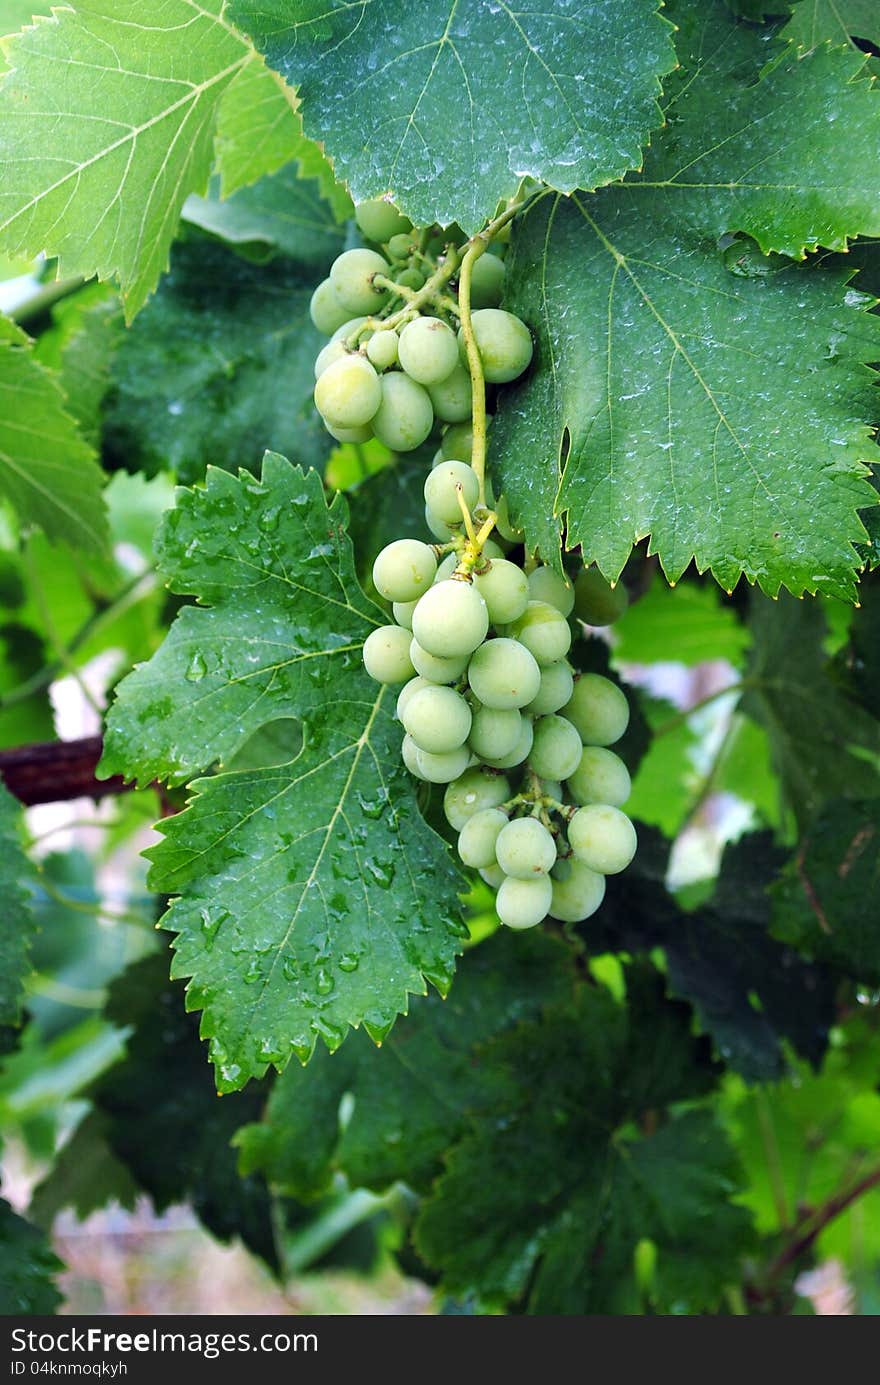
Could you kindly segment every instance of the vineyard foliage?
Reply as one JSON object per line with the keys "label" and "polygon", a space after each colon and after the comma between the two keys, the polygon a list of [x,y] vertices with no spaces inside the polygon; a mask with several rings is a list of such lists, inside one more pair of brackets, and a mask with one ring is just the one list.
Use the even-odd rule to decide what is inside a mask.
{"label": "vineyard foliage", "polygon": [[[0,1313],[51,1313],[61,1301],[54,1220],[149,1196],[158,1211],[185,1200],[218,1239],[238,1239],[282,1280],[305,1269],[388,1261],[433,1286],[439,1312],[567,1314],[809,1313],[801,1272],[834,1257],[858,1312],[880,1302],[880,528],[877,490],[880,329],[880,19],[870,0],[542,0],[450,0],[428,9],[398,0],[77,0],[42,14],[27,0],[0,6],[0,659],[0,879],[0,1117],[11,1168],[29,1168],[29,1203],[12,1174],[0,1207]],[[370,574],[393,539],[426,539],[423,489],[442,430],[408,452],[330,436],[314,407],[315,359],[326,342],[309,313],[313,293],[342,253],[366,244],[354,207],[383,197],[424,233],[411,259],[471,247],[484,228],[503,259],[503,308],[527,324],[534,355],[518,376],[489,389],[488,481],[507,506],[506,550],[573,580],[586,567],[617,590],[615,621],[573,620],[572,671],[611,679],[628,697],[630,725],[615,747],[630,775],[639,851],[589,919],[519,930],[499,924],[491,890],[457,855],[440,785],[415,779],[402,761],[397,693],[366,672],[363,643],[392,618]],[[99,731],[106,797],[50,821],[16,801],[5,753]]]}

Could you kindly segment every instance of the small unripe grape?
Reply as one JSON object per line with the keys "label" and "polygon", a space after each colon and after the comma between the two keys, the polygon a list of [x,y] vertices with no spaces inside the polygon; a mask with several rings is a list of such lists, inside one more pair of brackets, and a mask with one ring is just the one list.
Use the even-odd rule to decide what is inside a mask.
{"label": "small unripe grape", "polygon": [[395,282],[413,290],[417,290],[423,286],[425,282],[425,276],[415,267],[410,266],[396,272],[394,276]]}
{"label": "small unripe grape", "polygon": [[613,589],[596,568],[592,567],[581,570],[575,581],[575,610],[578,618],[589,625],[603,627],[611,624],[623,614],[629,603],[627,589],[620,581]]}
{"label": "small unripe grape", "polygon": [[340,302],[351,314],[371,314],[379,310],[387,299],[389,290],[375,286],[372,281],[375,274],[388,275],[390,267],[385,258],[373,250],[357,248],[343,252],[334,262],[330,271],[330,280]]}
{"label": "small unripe grape", "polygon": [[400,232],[389,237],[387,244],[389,252],[394,260],[407,260],[416,246],[416,242],[412,234]]}
{"label": "small unripe grape", "polygon": [[[430,507],[426,505],[424,512],[426,526],[431,534],[442,543],[450,542],[461,530],[463,518],[460,523],[451,525],[437,515]],[[458,561],[456,556],[456,563],[451,570],[454,571]]]}
{"label": "small unripe grape", "polygon": [[401,747],[401,755],[403,762],[409,773],[423,782],[427,782],[417,763],[418,748],[409,736],[405,734]]}
{"label": "small unripe grape", "polygon": [[582,746],[577,730],[565,717],[552,714],[540,718],[535,727],[533,747],[530,756],[530,763],[538,777],[556,780],[565,780],[573,773],[580,761]]}
{"label": "small unripe grape", "polygon": [[325,369],[315,385],[314,400],[319,412],[330,426],[336,428],[357,428],[369,423],[379,408],[382,398],[380,379],[372,366],[362,355],[346,354]]}
{"label": "small unripe grape", "polygon": [[496,517],[496,529],[498,534],[510,543],[517,543],[522,541],[524,537],[524,530],[514,525],[510,518],[507,498],[501,495],[494,506]]}
{"label": "small unripe grape", "polygon": [[506,878],[504,874],[496,864],[479,870],[479,875],[492,889],[497,891]]}
{"label": "small unripe grape", "polygon": [[[472,325],[486,380],[492,383],[505,383],[516,379],[529,365],[533,352],[532,340],[526,325],[513,314],[497,308],[484,308],[472,313]],[[462,362],[466,363],[466,350],[463,333],[459,330],[459,349]]]}
{"label": "small unripe grape", "polygon": [[550,916],[559,921],[572,923],[582,921],[594,914],[603,901],[606,886],[605,877],[591,870],[576,859],[570,859],[563,863],[568,869],[563,874],[558,865],[552,880],[552,900],[549,910]]}
{"label": "small unripe grape", "polygon": [[552,886],[549,876],[543,875],[524,880],[507,877],[500,886],[496,898],[496,910],[502,923],[515,930],[523,930],[537,925],[546,917],[552,900]]}
{"label": "small unripe grape", "polygon": [[532,700],[537,694],[540,684],[540,670],[532,654],[514,639],[496,638],[484,644],[476,651],[468,666],[468,680],[475,695],[483,705],[499,709],[520,708]]}
{"label": "small unripe grape", "polygon": [[473,868],[486,869],[495,864],[495,845],[499,834],[508,822],[506,814],[495,808],[482,810],[474,815],[466,822],[459,835],[457,847],[459,855],[464,864]]}
{"label": "small unripe grape", "polygon": [[367,340],[366,347],[367,356],[377,370],[385,370],[391,367],[398,361],[398,340],[397,333],[392,330],[381,330],[376,332]]}
{"label": "small unripe grape", "polygon": [[399,339],[399,357],[401,366],[411,378],[424,385],[432,385],[444,380],[449,376],[458,364],[458,352],[455,336],[450,327],[438,318],[423,316],[410,321],[402,330]]}
{"label": "small unripe grape", "polygon": [[572,697],[563,709],[563,713],[576,727],[584,744],[606,746],[613,744],[624,734],[629,722],[629,705],[623,692],[613,683],[602,675],[587,673],[578,677],[575,681]]}
{"label": "small unripe grape", "polygon": [[373,435],[372,430],[369,424],[352,428],[342,428],[333,426],[324,419],[324,426],[327,432],[340,443],[363,443],[369,440]]}
{"label": "small unripe grape", "polygon": [[458,362],[452,372],[442,381],[427,385],[436,417],[442,421],[451,424],[461,423],[471,418],[472,408],[472,387],[469,373]]}
{"label": "small unripe grape", "polygon": [[485,560],[505,559],[505,553],[502,547],[492,539],[487,539],[484,543],[482,549],[482,558]]}
{"label": "small unripe grape", "polygon": [[497,307],[503,296],[505,273],[505,263],[496,256],[485,252],[474,264],[471,275],[471,306],[473,310]]}
{"label": "small unripe grape", "polygon": [[569,822],[567,832],[569,842],[576,858],[590,869],[605,875],[618,873],[629,865],[637,849],[637,836],[631,820],[616,807],[603,804],[592,804],[579,808]]}
{"label": "small unripe grape", "polygon": [[421,599],[413,615],[413,633],[419,644],[428,652],[443,658],[452,658],[471,653],[482,644],[488,631],[488,614],[484,600],[469,582],[452,578],[432,586]]}
{"label": "small unripe grape", "polygon": [[310,302],[310,316],[317,330],[324,335],[330,336],[350,318],[351,313],[340,301],[329,278],[322,281],[313,292]]}
{"label": "small unripe grape", "polygon": [[607,804],[619,808],[628,800],[631,790],[631,780],[626,765],[614,752],[599,746],[588,745],[583,748],[579,765],[568,779],[568,788],[572,798],[578,805],[597,804]]}
{"label": "small unripe grape", "polygon": [[491,625],[506,624],[518,618],[526,609],[529,599],[529,586],[524,572],[515,564],[503,558],[492,559],[484,570],[475,572],[474,577],[475,586],[486,602]]}
{"label": "small unripe grape", "polygon": [[331,341],[341,340],[345,342],[358,331],[368,320],[366,316],[360,315],[361,316],[348,317],[344,323],[332,334]]}
{"label": "small unripe grape", "polygon": [[330,341],[323,347],[316,358],[314,366],[314,373],[316,382],[327,368],[347,353],[348,349],[342,340],[337,338]]}
{"label": "small unripe grape", "polygon": [[559,711],[571,698],[573,687],[573,674],[569,665],[564,660],[541,667],[541,681],[538,693],[524,710],[533,716],[543,716]]}
{"label": "small unripe grape", "polygon": [[446,791],[443,802],[444,812],[448,822],[455,831],[461,831],[467,821],[477,812],[489,808],[497,807],[511,797],[511,786],[506,777],[478,767],[473,767],[465,771]]}
{"label": "small unripe grape", "polygon": [[480,707],[473,715],[469,739],[470,749],[480,758],[493,761],[508,754],[518,745],[521,732],[521,714],[515,709],[497,709]]}
{"label": "small unripe grape", "polygon": [[548,779],[541,780],[544,794],[558,803],[562,803],[563,791],[561,782]]}
{"label": "small unripe grape", "polygon": [[403,721],[403,713],[408,702],[418,691],[432,685],[428,680],[421,676],[416,676],[408,681],[401,690],[398,696],[396,706],[396,715],[399,720]]}
{"label": "small unripe grape", "polygon": [[408,701],[404,709],[403,722],[405,729],[420,749],[437,754],[448,753],[464,745],[470,732],[472,717],[471,710],[464,698],[450,688],[443,686],[431,686],[420,690]]}
{"label": "small unripe grape", "polygon": [[459,561],[459,557],[458,553],[453,551],[447,554],[438,565],[435,583],[450,578],[457,568]]}
{"label": "small unripe grape", "polygon": [[411,230],[413,224],[389,202],[383,199],[371,199],[358,204],[355,209],[355,220],[366,239],[379,243],[388,242],[393,236],[405,233]]}
{"label": "small unripe grape", "polygon": [[418,598],[407,602],[393,602],[392,607],[394,618],[396,623],[406,629],[411,631],[412,619],[412,615]]}
{"label": "small unripe grape", "polygon": [[420,749],[416,751],[415,761],[423,778],[432,783],[449,783],[460,777],[467,766],[470,758],[470,752],[463,746],[450,752],[444,753],[431,753]]}
{"label": "small unripe grape", "polygon": [[416,539],[399,539],[386,546],[379,554],[374,563],[372,573],[374,586],[381,596],[393,602],[410,602],[418,599],[433,583],[437,568],[437,557],[432,547]]}
{"label": "small unripe grape", "polygon": [[441,459],[460,459],[470,463],[472,458],[473,444],[473,431],[472,424],[469,420],[458,423],[454,423],[445,429],[440,442]]}
{"label": "small unripe grape", "polygon": [[402,371],[388,371],[379,378],[381,394],[380,403],[371,423],[376,437],[393,451],[404,452],[413,450],[425,441],[433,425],[433,409],[427,391]]}
{"label": "small unripe grape", "polygon": [[518,738],[513,748],[505,754],[497,757],[488,755],[481,757],[484,762],[497,769],[508,769],[521,765],[529,756],[533,744],[534,730],[533,724],[530,718],[520,713],[520,724]]}
{"label": "small unripe grape", "polygon": [[441,463],[428,474],[423,488],[426,505],[434,517],[448,524],[461,523],[463,518],[458,496],[458,486],[462,488],[462,497],[468,512],[473,510],[479,498],[479,485],[477,477],[469,465],[461,461],[451,460]]}
{"label": "small unripe grape", "polygon": [[544,666],[557,662],[564,658],[571,646],[571,630],[564,616],[554,607],[545,602],[530,600],[523,614],[511,625],[509,633],[530,651],[539,665]]}
{"label": "small unripe grape", "polygon": [[363,660],[367,673],[378,682],[385,684],[400,683],[412,678],[415,673],[409,655],[409,633],[394,624],[373,630],[363,644]]}
{"label": "small unripe grape", "polygon": [[557,851],[553,836],[545,826],[535,818],[518,818],[506,824],[499,835],[496,844],[496,859],[506,875],[519,879],[529,879],[536,875],[548,873],[556,861]]}
{"label": "small unripe grape", "polygon": [[570,615],[574,607],[574,590],[570,583],[561,577],[548,566],[538,566],[529,576],[530,599],[551,605],[566,618]]}
{"label": "small unripe grape", "polygon": [[445,658],[434,655],[423,649],[414,636],[410,645],[410,658],[416,671],[432,684],[443,685],[455,682],[461,678],[468,664],[468,655]]}

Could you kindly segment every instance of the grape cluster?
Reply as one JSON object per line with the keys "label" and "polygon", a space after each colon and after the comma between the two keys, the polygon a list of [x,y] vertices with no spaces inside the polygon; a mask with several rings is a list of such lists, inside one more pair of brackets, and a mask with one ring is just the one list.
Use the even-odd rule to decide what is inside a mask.
{"label": "grape cluster", "polygon": [[[443,810],[458,836],[458,855],[497,891],[496,907],[501,922],[517,930],[534,926],[547,916],[569,923],[590,917],[603,901],[606,876],[623,870],[634,856],[637,834],[621,808],[630,793],[630,777],[622,760],[608,748],[622,736],[630,719],[627,698],[611,680],[593,673],[575,674],[567,658],[572,639],[571,613],[588,623],[606,623],[620,612],[621,600],[594,571],[584,570],[573,587],[548,566],[537,565],[528,573],[488,539],[470,570],[466,550],[456,546],[438,562],[444,546],[401,538],[387,546],[376,559],[372,576],[378,593],[393,604],[394,623],[375,629],[364,644],[365,669],[380,683],[402,684],[396,712],[406,731],[401,752],[408,769],[419,780],[446,785]],[[452,513],[454,500],[472,491],[470,468],[456,460],[437,463],[424,484],[427,506],[437,517]]]}
{"label": "grape cluster", "polygon": [[[452,297],[442,291],[454,272],[455,260],[447,257],[459,237],[455,229],[419,232],[389,203],[380,200],[359,204],[355,218],[365,238],[383,249],[362,247],[345,250],[333,263],[328,278],[318,285],[311,299],[311,320],[329,340],[316,357],[314,401],[328,431],[340,442],[364,442],[374,436],[394,452],[410,452],[425,442],[435,424],[463,425],[471,418],[471,378],[466,366],[466,349]],[[532,357],[532,336],[519,318],[499,308],[506,266],[498,254],[487,252],[475,261],[471,281],[472,326],[488,383],[505,383],[525,371]],[[436,281],[438,286],[421,299],[418,292]]]}

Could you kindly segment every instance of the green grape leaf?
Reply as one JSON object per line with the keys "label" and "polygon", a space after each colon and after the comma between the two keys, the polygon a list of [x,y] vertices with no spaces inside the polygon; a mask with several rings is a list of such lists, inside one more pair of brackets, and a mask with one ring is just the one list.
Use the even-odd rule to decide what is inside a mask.
{"label": "green grape leaf", "polygon": [[738,1182],[734,1156],[708,1111],[675,1116],[648,1135],[636,1130],[649,1109],[653,1129],[668,1103],[702,1094],[713,1078],[703,1045],[690,1036],[688,1007],[664,1000],[655,974],[634,969],[627,974],[627,1007],[620,1006],[604,989],[582,989],[574,1002],[546,1012],[543,1023],[525,1023],[485,1049],[487,1093],[468,1133],[454,1149],[417,1222],[416,1246],[453,1292],[477,1288],[484,1297],[524,1306],[530,1313],[634,1313],[642,1308],[632,1266],[637,1241],[648,1237],[657,1245],[656,1306],[694,1312],[716,1305],[728,1276],[739,1278],[738,1258],[750,1241],[749,1218],[730,1201]]}
{"label": "green grape leaf", "polygon": [[880,985],[880,944],[876,916],[876,902],[880,895],[880,798],[862,802],[832,800],[825,807],[799,845],[798,851],[773,891],[775,899],[773,930],[777,938],[870,985]]}
{"label": "green grape leaf", "polygon": [[148,298],[165,267],[180,210],[189,191],[203,191],[211,168],[215,119],[222,94],[252,56],[249,46],[222,20],[223,0],[78,0],[76,11],[64,9],[3,45],[9,69],[0,86],[5,115],[0,151],[5,176],[0,191],[0,248],[13,255],[56,254],[65,273],[118,277],[129,321]]}
{"label": "green grape leaf", "polygon": [[853,690],[862,704],[875,718],[880,719],[880,576],[875,572],[863,578],[860,587],[860,606],[854,615],[850,633],[850,643],[845,663]]}
{"label": "green grape leaf", "polygon": [[736,667],[740,666],[750,642],[748,630],[729,604],[724,604],[716,587],[689,582],[671,590],[663,581],[655,580],[647,593],[631,604],[614,626],[614,655],[618,663],[648,664],[672,660],[690,666],[714,659],[724,659]]}
{"label": "green grape leaf", "polygon": [[35,924],[33,912],[33,887],[34,871],[24,852],[23,839],[23,817],[20,804],[0,782],[0,882],[4,903],[0,933],[0,1026],[16,1025],[20,1022],[24,980],[31,970],[31,947]]}
{"label": "green grape leaf", "polygon": [[0,748],[10,748],[53,739],[55,726],[48,690],[45,686],[35,688],[30,695],[22,696],[18,690],[44,669],[50,657],[44,642],[31,628],[12,619],[4,619],[0,624],[0,699],[12,692],[16,693],[6,706],[0,707]]}
{"label": "green grape leaf", "polygon": [[338,225],[329,205],[321,198],[316,180],[301,178],[292,164],[221,200],[219,179],[212,179],[207,197],[191,195],[183,207],[183,218],[228,242],[246,249],[251,257],[267,259],[276,254],[286,255],[304,265],[316,265],[319,272],[344,249],[344,230]]}
{"label": "green grape leaf", "polygon": [[808,51],[828,42],[838,45],[850,43],[853,38],[860,38],[880,46],[880,12],[874,0],[801,0],[793,8],[791,18],[781,32],[781,37]]}
{"label": "green grape leaf", "polygon": [[313,407],[314,360],[323,343],[307,313],[315,276],[285,258],[264,267],[250,263],[220,244],[201,238],[175,247],[170,270],[154,298],[125,337],[114,363],[111,388],[105,403],[104,445],[111,463],[151,473],[172,468],[183,483],[201,480],[209,463],[236,472],[243,466],[258,471],[264,449],[283,448],[305,465],[322,466],[333,445]]}
{"label": "green grape leaf", "polygon": [[505,491],[513,514],[548,561],[555,560],[565,520],[568,547],[579,545],[610,579],[618,577],[634,544],[648,534],[669,579],[677,581],[692,560],[730,590],[743,573],[774,596],[783,585],[796,593],[821,589],[851,600],[859,559],[854,545],[866,535],[857,511],[875,499],[863,465],[878,455],[865,422],[874,409],[868,362],[880,358],[880,321],[862,311],[872,300],[849,289],[839,272],[789,266],[760,279],[731,274],[712,242],[672,217],[676,208],[659,193],[643,190],[635,197],[626,186],[565,201],[546,194],[525,217],[515,243],[506,305],[526,320],[537,335],[536,360],[529,374],[500,397],[490,444],[498,488]]}
{"label": "green grape leaf", "polygon": [[0,492],[16,509],[22,524],[42,527],[49,538],[92,554],[103,554],[107,544],[106,516],[101,491],[103,475],[94,458],[94,453],[78,433],[55,377],[35,359],[28,336],[10,320],[0,316]]}
{"label": "green grape leaf", "polygon": [[62,389],[66,397],[68,410],[75,420],[84,439],[93,447],[98,447],[101,439],[101,405],[109,384],[111,363],[123,336],[123,322],[117,296],[105,286],[90,283],[75,294],[60,301],[52,310],[53,326],[37,338],[34,350],[37,359],[57,372]]}
{"label": "green grape leaf", "polygon": [[469,234],[479,229],[501,200],[514,194],[523,177],[536,178],[564,191],[604,184],[641,163],[641,148],[659,122],[660,77],[674,66],[671,31],[652,0],[637,0],[624,11],[596,0],[556,0],[555,5],[487,5],[478,0],[456,0],[427,10],[398,0],[365,0],[355,5],[304,0],[232,0],[230,15],[255,41],[268,60],[298,90],[306,134],[322,141],[357,201],[387,193],[416,224],[458,222]]}
{"label": "green grape leaf", "polygon": [[661,830],[671,840],[683,826],[694,803],[698,782],[693,752],[698,748],[699,741],[688,720],[681,717],[671,703],[639,694],[639,704],[654,734],[635,775],[626,808],[629,816]]}
{"label": "green grape leaf", "polygon": [[55,1312],[62,1298],[54,1282],[54,1276],[65,1267],[50,1249],[42,1232],[14,1212],[5,1200],[0,1199],[0,1316],[49,1315]]}
{"label": "green grape leaf", "polygon": [[83,1119],[55,1159],[51,1169],[35,1189],[28,1212],[39,1227],[50,1230],[56,1216],[64,1209],[71,1208],[80,1221],[112,1202],[130,1210],[134,1208],[139,1189],[127,1167],[112,1150],[108,1137],[109,1121],[98,1111],[93,1109]]}
{"label": "green grape leaf", "polygon": [[291,763],[196,781],[188,810],[162,824],[164,841],[152,851],[151,883],[161,892],[181,895],[166,914],[166,927],[178,932],[174,976],[190,976],[189,1005],[205,1009],[201,1034],[211,1038],[220,1089],[233,1090],[271,1064],[283,1069],[294,1050],[305,1059],[320,1033],[330,1047],[339,1046],[348,1026],[364,1024],[375,1035],[384,1035],[413,992],[425,993],[425,978],[447,990],[462,931],[456,894],[460,881],[445,847],[420,817],[413,782],[402,766],[393,695],[373,684],[362,668],[360,646],[382,615],[357,588],[343,497],[326,504],[319,478],[269,454],[260,481],[209,469],[206,489],[181,493],[158,538],[159,561],[175,590],[197,593],[205,608],[185,606],[154,659],[124,680],[108,722],[103,772],[180,781],[198,769],[231,756],[260,727],[280,717],[305,719],[305,747]]}
{"label": "green grape leaf", "polygon": [[773,765],[780,779],[785,799],[802,827],[811,821],[827,797],[866,798],[880,794],[880,723],[858,701],[827,660],[822,648],[827,626],[818,602],[796,602],[787,597],[774,604],[754,595],[749,621],[754,641],[741,709],[763,727],[769,738]]}
{"label": "green grape leaf", "polygon": [[[357,1034],[337,1054],[319,1053],[305,1069],[290,1065],[275,1085],[262,1122],[245,1128],[237,1137],[244,1172],[262,1171],[273,1186],[302,1199],[312,1199],[327,1190],[337,1169],[344,1171],[350,1185],[382,1190],[400,1179],[418,1191],[426,1191],[439,1171],[443,1154],[464,1129],[466,1112],[479,1101],[484,1081],[479,1052],[483,1043],[523,1020],[538,1018],[544,1006],[567,999],[573,980],[567,948],[537,931],[529,936],[514,936],[503,930],[465,956],[448,1000],[433,996],[415,1000],[406,1019],[400,1021],[379,1050]],[[353,1098],[353,1111],[344,1125],[339,1122],[340,1101],[347,1091]]]}

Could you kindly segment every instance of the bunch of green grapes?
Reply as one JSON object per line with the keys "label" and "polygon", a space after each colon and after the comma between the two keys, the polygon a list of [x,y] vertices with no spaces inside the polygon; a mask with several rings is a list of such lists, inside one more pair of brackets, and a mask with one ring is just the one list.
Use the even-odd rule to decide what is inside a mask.
{"label": "bunch of green grapes", "polygon": [[[576,622],[609,624],[623,603],[597,573],[584,569],[573,586],[549,567],[537,564],[528,572],[490,538],[472,563],[463,537],[442,545],[402,538],[385,547],[374,563],[373,580],[378,593],[392,604],[394,623],[374,630],[363,645],[366,670],[380,683],[401,684],[396,713],[405,730],[401,754],[409,771],[419,780],[446,785],[443,809],[458,834],[458,855],[497,891],[496,906],[500,921],[515,930],[535,926],[548,915],[565,923],[586,919],[602,904],[606,876],[623,870],[634,856],[637,834],[622,809],[631,789],[626,764],[609,748],[623,735],[629,720],[629,704],[618,686],[600,674],[576,674],[567,659]],[[437,462],[425,482],[426,509],[437,525],[448,523],[461,503],[476,505],[476,478],[468,465],[456,459]]]}
{"label": "bunch of green grapes", "polygon": [[[381,200],[361,203],[356,210],[356,221],[365,238],[381,249],[366,246],[342,252],[312,296],[310,314],[317,329],[330,338],[315,360],[315,404],[329,433],[340,442],[363,442],[374,436],[396,453],[410,451],[423,444],[436,422],[455,428],[471,418],[471,382],[454,292],[455,278],[442,273],[449,252],[461,238],[454,227],[444,235],[438,227],[419,231],[389,203]],[[499,307],[504,286],[505,262],[489,251],[475,261],[471,280],[472,327],[489,384],[515,380],[531,362],[533,340],[521,319]],[[417,294],[428,285],[428,296]]]}

